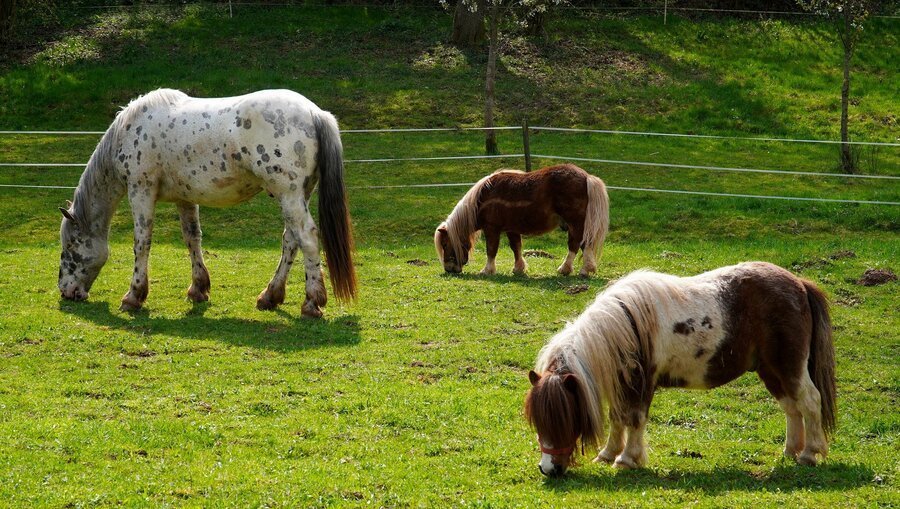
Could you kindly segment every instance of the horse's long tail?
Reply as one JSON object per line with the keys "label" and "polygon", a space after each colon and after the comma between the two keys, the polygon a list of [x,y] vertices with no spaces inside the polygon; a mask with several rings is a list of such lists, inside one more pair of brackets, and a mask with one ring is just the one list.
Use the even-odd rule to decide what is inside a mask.
{"label": "horse's long tail", "polygon": [[317,112],[312,115],[318,143],[318,150],[316,156],[319,175],[319,210],[322,240],[331,282],[334,293],[339,300],[347,301],[356,298],[357,280],[352,258],[354,248],[353,243],[353,235],[344,181],[342,145],[336,119],[328,112]]}
{"label": "horse's long tail", "polygon": [[812,337],[807,368],[813,383],[820,393],[822,424],[826,435],[831,435],[835,427],[836,421],[836,400],[835,361],[831,322],[829,314],[827,297],[815,284],[809,281],[803,280],[812,314]]}
{"label": "horse's long tail", "polygon": [[584,224],[584,229],[582,245],[584,250],[594,250],[598,259],[602,251],[602,247],[609,228],[609,200],[604,182],[598,177],[591,175],[587,175],[587,189],[588,201]]}

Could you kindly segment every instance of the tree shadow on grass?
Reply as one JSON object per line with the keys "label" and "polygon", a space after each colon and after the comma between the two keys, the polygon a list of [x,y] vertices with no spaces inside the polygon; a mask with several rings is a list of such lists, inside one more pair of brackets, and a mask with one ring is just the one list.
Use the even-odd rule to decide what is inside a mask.
{"label": "tree shadow on grass", "polygon": [[209,308],[209,303],[196,304],[181,317],[164,317],[152,316],[145,310],[126,315],[112,312],[108,302],[71,302],[61,301],[59,309],[64,313],[72,314],[102,327],[148,335],[168,335],[190,339],[222,341],[233,345],[267,349],[282,352],[287,352],[326,347],[345,347],[358,344],[360,340],[360,329],[358,316],[346,315],[333,318],[311,319],[294,316],[283,310],[276,311],[281,320],[259,320],[231,317],[206,317],[205,313]]}
{"label": "tree shadow on grass", "polygon": [[695,471],[642,469],[622,471],[606,470],[585,472],[576,470],[559,479],[548,478],[545,482],[546,488],[559,492],[595,491],[599,489],[636,491],[640,492],[649,489],[666,489],[700,491],[708,495],[717,495],[733,491],[780,491],[785,492],[797,490],[828,491],[840,491],[865,485],[872,482],[874,471],[865,465],[828,462],[816,467],[806,467],[784,461],[768,472],[758,473],[731,467]]}

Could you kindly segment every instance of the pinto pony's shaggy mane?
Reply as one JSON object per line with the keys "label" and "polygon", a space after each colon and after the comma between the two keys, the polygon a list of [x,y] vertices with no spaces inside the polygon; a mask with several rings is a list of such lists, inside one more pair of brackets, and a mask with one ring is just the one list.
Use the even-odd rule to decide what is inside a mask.
{"label": "pinto pony's shaggy mane", "polygon": [[[633,384],[632,373],[649,371],[653,348],[652,339],[659,329],[657,306],[667,306],[683,297],[681,290],[669,277],[646,271],[636,271],[611,285],[597,297],[588,310],[551,339],[538,355],[535,371],[542,374],[574,375],[582,387],[580,403],[588,420],[582,432],[582,443],[592,448],[604,437],[605,406],[613,413],[622,412],[624,388]],[[548,406],[548,402],[539,400],[554,394],[531,391],[525,406]],[[542,435],[560,433],[545,427],[542,431],[537,420],[529,419]]]}

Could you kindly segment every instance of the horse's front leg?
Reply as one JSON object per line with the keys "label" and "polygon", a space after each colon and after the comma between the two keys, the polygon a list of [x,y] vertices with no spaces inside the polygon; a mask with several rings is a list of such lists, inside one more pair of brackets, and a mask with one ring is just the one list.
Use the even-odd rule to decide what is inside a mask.
{"label": "horse's front leg", "polygon": [[155,210],[155,192],[152,188],[148,190],[142,189],[135,189],[129,196],[134,224],[134,268],[130,289],[122,299],[120,309],[124,311],[134,311],[141,308],[147,297],[149,290],[149,277],[148,264]]}
{"label": "horse's front leg", "polygon": [[618,455],[625,449],[625,429],[623,423],[618,420],[612,411],[610,413],[610,432],[605,446],[598,454],[594,461],[597,462],[602,461],[606,463],[613,463]]}
{"label": "horse's front leg", "polygon": [[519,275],[524,275],[527,270],[527,264],[522,255],[522,238],[520,234],[516,233],[508,232],[507,235],[509,241],[510,247],[513,252],[515,261],[513,273]]}
{"label": "horse's front leg", "polygon": [[199,205],[181,202],[177,206],[181,222],[183,238],[189,250],[192,266],[192,283],[187,292],[189,299],[194,302],[204,302],[209,300],[210,280],[208,270],[204,263],[201,244],[202,236],[199,219]]}
{"label": "horse's front leg", "polygon": [[486,244],[486,248],[487,260],[485,266],[480,273],[483,275],[492,275],[496,273],[495,259],[499,249],[500,236],[500,232],[486,229],[484,232]]}
{"label": "horse's front leg", "polygon": [[560,274],[566,276],[570,275],[573,269],[573,264],[581,242],[582,230],[574,226],[573,224],[569,224],[567,232],[568,236],[567,244],[568,246],[568,252],[566,258],[556,271]]}

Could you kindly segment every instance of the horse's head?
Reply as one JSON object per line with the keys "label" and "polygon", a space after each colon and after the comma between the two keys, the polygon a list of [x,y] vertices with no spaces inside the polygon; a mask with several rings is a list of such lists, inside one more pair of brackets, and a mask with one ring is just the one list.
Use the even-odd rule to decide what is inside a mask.
{"label": "horse's head", "polygon": [[525,416],[537,432],[537,437],[542,454],[539,466],[541,473],[547,476],[562,476],[570,465],[574,464],[574,454],[579,437],[592,436],[590,431],[591,423],[586,411],[584,401],[584,392],[577,377],[570,373],[560,374],[546,371],[542,376],[531,370],[529,376],[532,387],[525,399]]}
{"label": "horse's head", "polygon": [[59,273],[58,285],[62,298],[79,301],[87,299],[91,287],[108,257],[109,251],[105,235],[92,233],[86,227],[74,214],[71,210],[59,208],[63,215],[60,234],[62,249]]}
{"label": "horse's head", "polygon": [[473,243],[473,239],[467,238],[454,242],[448,230],[446,223],[443,223],[436,229],[434,237],[435,246],[439,259],[443,265],[446,272],[451,273],[461,273],[463,268],[468,262],[469,256]]}

